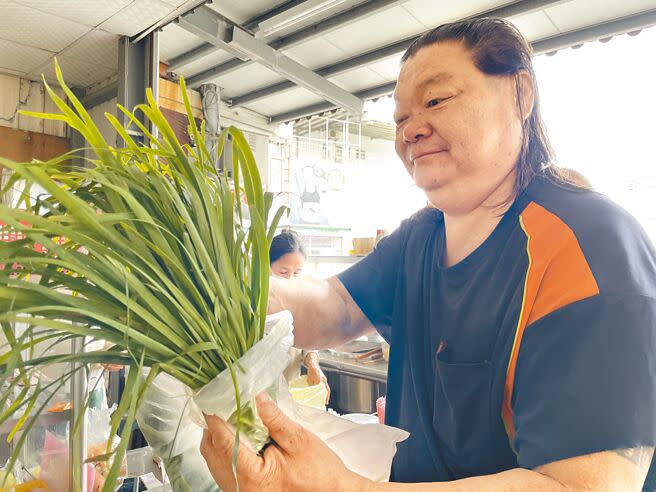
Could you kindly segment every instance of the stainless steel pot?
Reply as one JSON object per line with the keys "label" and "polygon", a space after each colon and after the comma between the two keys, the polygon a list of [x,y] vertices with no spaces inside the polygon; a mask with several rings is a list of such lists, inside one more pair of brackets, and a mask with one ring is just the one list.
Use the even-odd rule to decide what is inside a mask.
{"label": "stainless steel pot", "polygon": [[386,394],[386,383],[381,382],[342,372],[334,371],[329,368],[324,368],[331,390],[330,407],[341,413],[374,413],[376,410],[376,399]]}

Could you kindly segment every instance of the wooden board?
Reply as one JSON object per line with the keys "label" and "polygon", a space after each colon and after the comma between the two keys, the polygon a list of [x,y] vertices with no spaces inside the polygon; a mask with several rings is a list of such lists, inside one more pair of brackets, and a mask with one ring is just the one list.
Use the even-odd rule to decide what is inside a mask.
{"label": "wooden board", "polygon": [[[181,87],[177,83],[164,79],[160,78],[159,85],[159,98],[158,102],[160,107],[176,112],[186,114],[186,112],[183,100]],[[202,118],[202,105],[200,93],[194,90],[187,89],[187,94],[189,98],[193,114],[195,118]]]}
{"label": "wooden board", "polygon": [[0,126],[0,157],[6,158],[19,162],[28,162],[34,159],[47,160],[65,153],[70,150],[70,142],[65,138]]}

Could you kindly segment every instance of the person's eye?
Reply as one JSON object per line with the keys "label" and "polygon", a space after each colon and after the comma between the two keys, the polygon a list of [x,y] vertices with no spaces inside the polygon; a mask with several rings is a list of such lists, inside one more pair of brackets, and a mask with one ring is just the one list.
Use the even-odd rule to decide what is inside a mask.
{"label": "person's eye", "polygon": [[429,100],[426,104],[427,109],[428,108],[433,108],[440,105],[444,104],[444,102],[452,98],[450,97],[444,97],[440,98],[434,97],[433,99],[429,99]]}

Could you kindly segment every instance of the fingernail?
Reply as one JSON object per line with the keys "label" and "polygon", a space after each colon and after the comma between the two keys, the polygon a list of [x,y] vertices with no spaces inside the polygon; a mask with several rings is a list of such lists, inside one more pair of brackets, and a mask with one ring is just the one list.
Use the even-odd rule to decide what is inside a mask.
{"label": "fingernail", "polygon": [[209,414],[207,414],[203,412],[203,415],[205,420],[208,425],[209,426],[212,422],[216,423],[219,419],[217,416]]}
{"label": "fingernail", "polygon": [[272,412],[275,407],[275,405],[273,401],[267,393],[261,393],[256,397],[256,401],[259,413],[261,417],[266,417]]}

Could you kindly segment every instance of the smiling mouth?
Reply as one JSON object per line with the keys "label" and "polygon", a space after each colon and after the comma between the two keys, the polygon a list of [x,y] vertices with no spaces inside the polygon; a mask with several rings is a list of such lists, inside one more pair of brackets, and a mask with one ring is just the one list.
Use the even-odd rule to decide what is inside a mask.
{"label": "smiling mouth", "polygon": [[438,154],[444,152],[444,150],[440,150],[436,151],[423,153],[419,155],[412,158],[411,161],[413,165],[416,165],[416,162],[421,159],[428,156],[433,156]]}

